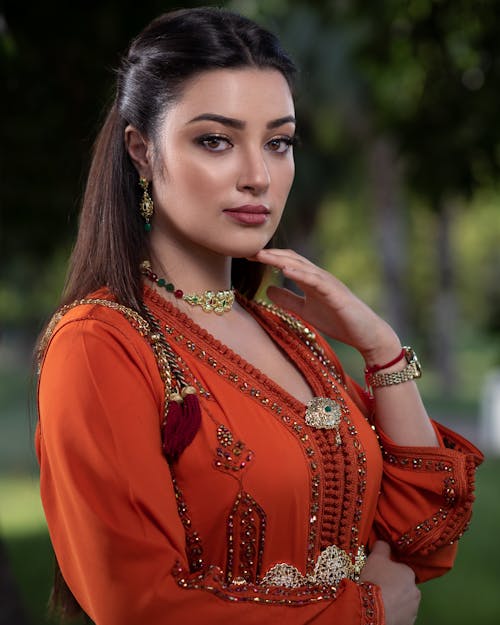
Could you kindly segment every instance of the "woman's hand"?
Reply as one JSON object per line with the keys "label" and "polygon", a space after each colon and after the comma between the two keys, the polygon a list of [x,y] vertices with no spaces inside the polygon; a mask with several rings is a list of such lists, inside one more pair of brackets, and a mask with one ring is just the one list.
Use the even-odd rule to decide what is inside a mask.
{"label": "woman's hand", "polygon": [[368,365],[384,363],[392,359],[401,349],[400,341],[392,328],[359,299],[340,281],[328,272],[321,269],[303,257],[291,250],[273,249],[262,249],[251,259],[280,269],[286,277],[294,281],[305,294],[301,297],[286,289],[274,286],[268,287],[267,294],[271,301],[282,308],[288,309],[297,314],[309,323],[332,338],[352,346],[360,352]]}
{"label": "woman's hand", "polygon": [[415,576],[411,568],[403,564],[395,562],[390,559],[390,547],[386,542],[376,541],[361,574],[360,582],[372,582],[381,588],[385,614],[386,625],[413,625],[417,616],[420,599],[420,592],[415,583]]}

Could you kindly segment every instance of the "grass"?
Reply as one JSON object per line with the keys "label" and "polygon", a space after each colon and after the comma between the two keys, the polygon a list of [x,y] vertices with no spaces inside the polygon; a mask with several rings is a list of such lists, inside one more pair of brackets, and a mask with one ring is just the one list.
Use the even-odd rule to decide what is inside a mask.
{"label": "grass", "polygon": [[0,511],[0,527],[3,539],[5,540],[13,572],[18,584],[28,615],[33,623],[40,625],[48,625],[54,623],[47,616],[47,600],[51,585],[52,551],[38,492],[38,478],[34,475],[29,476],[0,477],[0,500],[2,504]]}

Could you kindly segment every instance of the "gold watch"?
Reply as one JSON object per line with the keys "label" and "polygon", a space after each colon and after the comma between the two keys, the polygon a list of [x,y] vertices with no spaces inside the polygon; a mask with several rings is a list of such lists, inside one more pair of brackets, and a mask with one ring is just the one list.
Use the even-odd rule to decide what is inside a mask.
{"label": "gold watch", "polygon": [[403,349],[405,353],[404,354],[407,364],[405,368],[399,371],[386,373],[379,372],[367,374],[366,379],[367,388],[376,388],[400,384],[415,379],[420,378],[422,374],[421,365],[415,352],[410,346],[404,346]]}

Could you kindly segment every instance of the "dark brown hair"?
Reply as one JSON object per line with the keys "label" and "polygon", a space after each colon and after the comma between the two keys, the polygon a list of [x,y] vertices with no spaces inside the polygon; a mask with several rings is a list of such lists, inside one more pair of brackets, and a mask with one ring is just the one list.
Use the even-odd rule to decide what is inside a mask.
{"label": "dark brown hair", "polygon": [[[223,9],[213,8],[194,8],[165,13],[153,21],[133,40],[118,69],[115,96],[95,144],[80,216],[78,236],[70,261],[68,275],[61,304],[67,304],[83,297],[105,285],[120,303],[141,311],[141,287],[140,262],[148,256],[148,241],[139,212],[140,192],[137,173],[126,150],[123,132],[129,123],[154,143],[160,124],[170,105],[179,98],[186,81],[201,72],[221,68],[255,67],[276,69],[282,73],[291,88],[296,71],[295,66],[274,35],[247,18]],[[232,281],[235,288],[248,297],[253,297],[262,281],[263,266],[243,259],[234,259]],[[82,616],[90,623],[67,586],[57,563],[51,604],[63,620]]]}
{"label": "dark brown hair", "polygon": [[[81,212],[78,235],[71,259],[62,304],[66,304],[106,285],[120,303],[139,310],[141,294],[140,262],[148,256],[148,241],[139,212],[140,191],[137,173],[127,153],[124,138],[125,127],[130,123],[154,143],[160,124],[170,105],[180,97],[184,83],[200,72],[220,68],[256,67],[276,69],[283,74],[292,89],[296,68],[273,34],[246,18],[223,9],[207,7],[175,11],[162,15],[150,23],[132,42],[117,72],[116,94],[95,145]],[[238,258],[233,264],[232,282],[237,289],[248,297],[253,297],[262,279],[262,265]]]}

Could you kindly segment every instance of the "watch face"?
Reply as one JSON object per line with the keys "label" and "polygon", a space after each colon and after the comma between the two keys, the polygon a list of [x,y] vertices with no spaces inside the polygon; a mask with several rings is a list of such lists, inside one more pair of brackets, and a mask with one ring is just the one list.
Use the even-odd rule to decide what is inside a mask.
{"label": "watch face", "polygon": [[406,357],[409,364],[414,364],[415,368],[419,375],[421,374],[421,366],[417,356],[415,352],[411,347],[407,347],[406,350]]}

